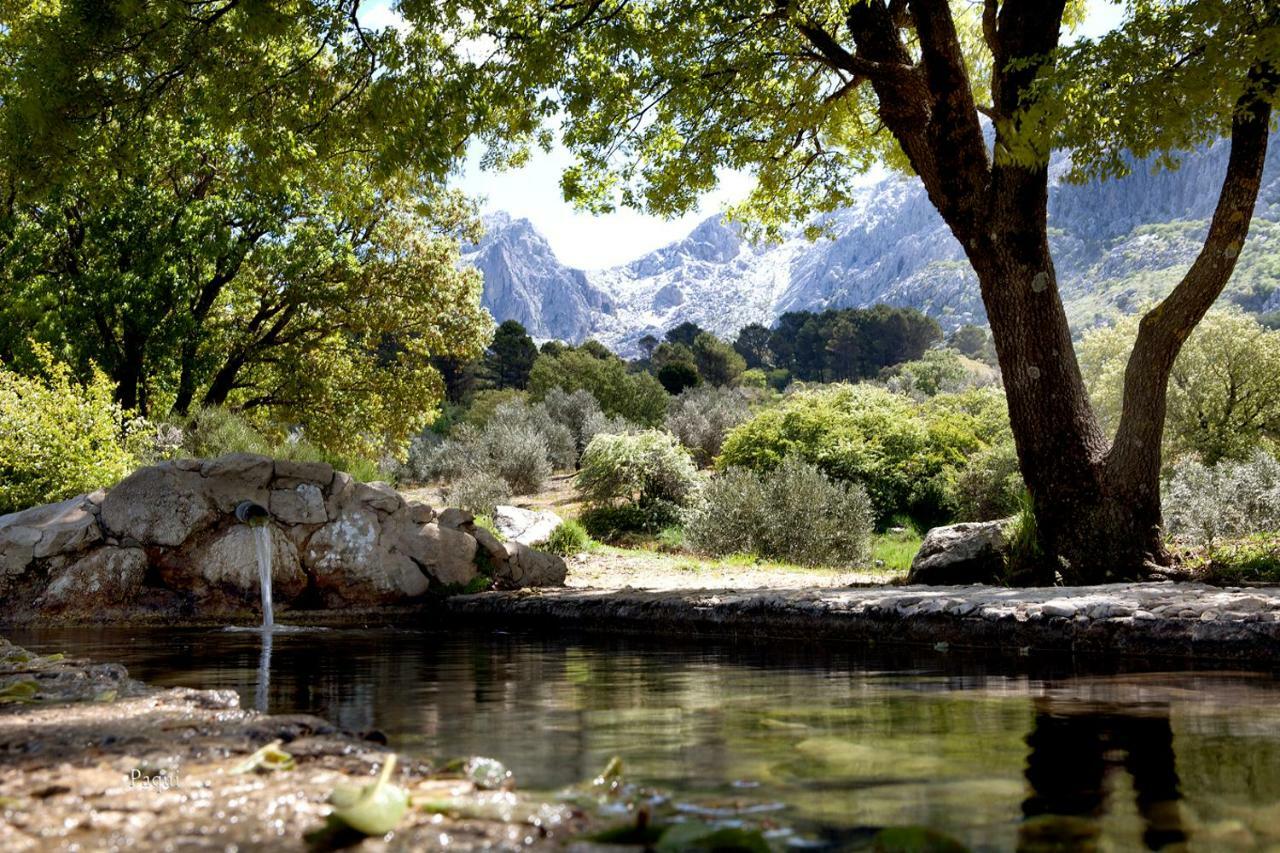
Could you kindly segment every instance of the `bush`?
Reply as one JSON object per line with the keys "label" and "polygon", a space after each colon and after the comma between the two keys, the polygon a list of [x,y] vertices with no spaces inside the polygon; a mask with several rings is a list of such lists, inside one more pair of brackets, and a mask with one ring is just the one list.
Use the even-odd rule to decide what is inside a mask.
{"label": "bush", "polygon": [[590,507],[582,512],[579,519],[590,536],[605,542],[615,542],[627,534],[635,533],[655,535],[672,526],[680,523],[682,516],[682,507],[666,501],[653,501],[643,505],[627,504],[617,506],[603,505]]}
{"label": "bush", "polygon": [[588,502],[595,505],[630,504],[641,506],[656,502],[664,502],[679,505],[684,503],[698,482],[697,472],[687,451],[668,433],[652,430],[621,435],[601,434],[592,439],[582,456],[576,482],[577,488]]}
{"label": "bush", "polygon": [[588,549],[591,543],[590,538],[586,530],[580,522],[573,520],[565,520],[555,528],[542,547],[547,551],[565,557],[571,556],[582,552]]}
{"label": "bush", "polygon": [[1183,555],[1183,564],[1209,583],[1225,584],[1258,583],[1275,584],[1280,581],[1280,539],[1274,532],[1218,542],[1199,547],[1194,552]]}
{"label": "bush", "polygon": [[717,465],[721,469],[738,466],[760,472],[769,471],[789,455],[797,455],[833,479],[863,485],[881,522],[896,512],[906,512],[927,525],[951,519],[957,510],[956,480],[972,455],[998,441],[1010,441],[1001,392],[991,389],[936,396],[922,406],[905,397],[871,385],[838,384],[799,391],[730,431],[725,439]]}
{"label": "bush", "polygon": [[1014,446],[1009,442],[1004,442],[976,452],[956,480],[957,518],[961,521],[984,521],[1008,517],[1018,511],[1025,488]]}
{"label": "bush", "polygon": [[685,391],[670,404],[666,421],[667,428],[692,452],[700,464],[708,464],[718,455],[725,436],[729,430],[747,419],[749,411],[746,395],[737,389],[703,386]]}
{"label": "bush", "polygon": [[271,456],[274,449],[271,441],[242,415],[230,409],[222,407],[208,407],[198,410],[186,425],[182,450],[193,458],[213,458],[231,453],[252,453]]}
{"label": "bush", "polygon": [[68,366],[54,361],[48,350],[38,349],[43,375],[26,377],[0,367],[0,515],[39,504],[62,500],[84,492],[113,485],[137,465],[132,440],[144,425],[130,418],[114,401],[114,384],[96,368],[84,385],[73,380]]}
{"label": "bush", "polygon": [[1280,529],[1280,465],[1274,457],[1259,450],[1246,462],[1223,461],[1208,467],[1193,459],[1186,459],[1175,465],[1163,491],[1163,505],[1166,528],[1172,534],[1190,542],[1209,543],[1222,538],[1243,536]]}
{"label": "bush", "polygon": [[482,456],[486,461],[485,470],[504,480],[515,494],[530,494],[540,489],[552,470],[546,437],[533,424],[494,419],[484,430],[480,438]]}
{"label": "bush", "polygon": [[493,516],[497,505],[505,503],[510,499],[511,490],[507,482],[500,477],[490,472],[477,470],[468,473],[453,481],[443,493],[448,505],[464,509],[478,516],[482,515]]}
{"label": "bush", "polygon": [[772,470],[759,476],[745,469],[728,469],[715,476],[702,490],[694,507],[686,514],[685,535],[690,548],[707,554],[752,553],[770,559],[806,565],[863,565],[869,561],[872,524],[871,503],[862,487],[831,481],[815,466],[796,457],[789,457]]}

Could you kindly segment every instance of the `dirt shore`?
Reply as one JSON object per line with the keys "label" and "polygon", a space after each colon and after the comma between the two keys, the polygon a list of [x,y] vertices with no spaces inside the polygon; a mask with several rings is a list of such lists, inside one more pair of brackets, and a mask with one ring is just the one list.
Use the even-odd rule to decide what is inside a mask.
{"label": "dirt shore", "polygon": [[[336,786],[370,784],[392,753],[382,746],[309,716],[267,716],[241,709],[235,692],[152,688],[131,679],[121,666],[36,656],[0,639],[0,850],[288,850],[327,849],[360,840],[359,834],[322,832],[332,808],[327,799]],[[528,800],[508,789],[482,790],[466,770],[441,773],[421,762],[400,756],[391,780],[410,794],[410,805],[392,833],[363,841],[362,850],[523,849],[555,846],[585,829],[586,817],[568,806]],[[288,755],[291,767],[247,769],[243,766],[259,749],[275,741]]]}

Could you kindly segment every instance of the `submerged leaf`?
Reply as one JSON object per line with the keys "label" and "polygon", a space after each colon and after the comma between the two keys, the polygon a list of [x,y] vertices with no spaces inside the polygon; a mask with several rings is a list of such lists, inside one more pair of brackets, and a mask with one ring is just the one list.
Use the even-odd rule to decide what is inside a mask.
{"label": "submerged leaf", "polygon": [[874,850],[878,853],[967,853],[968,848],[951,837],[930,828],[915,826],[891,827],[881,830],[874,838]]}
{"label": "submerged leaf", "polygon": [[330,796],[330,803],[336,806],[331,817],[351,828],[368,836],[379,836],[393,830],[400,820],[409,804],[409,797],[404,789],[388,782],[396,764],[396,755],[390,754],[375,782],[364,786],[348,785],[336,786]]}
{"label": "submerged leaf", "polygon": [[25,680],[11,683],[0,689],[0,702],[31,702],[38,692],[39,686],[35,681]]}

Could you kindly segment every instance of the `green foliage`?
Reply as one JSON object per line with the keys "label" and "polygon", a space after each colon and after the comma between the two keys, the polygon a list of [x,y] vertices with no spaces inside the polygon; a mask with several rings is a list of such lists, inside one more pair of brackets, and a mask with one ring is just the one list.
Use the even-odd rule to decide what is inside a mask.
{"label": "green foliage", "polygon": [[759,323],[753,323],[741,328],[733,344],[734,349],[744,360],[745,365],[748,370],[756,370],[768,368],[773,366],[773,354],[769,347],[771,332],[767,327]]}
{"label": "green foliage", "polygon": [[1280,582],[1280,536],[1273,532],[1211,542],[1182,554],[1182,564],[1207,582],[1226,585],[1236,585],[1244,583],[1273,585]]}
{"label": "green foliage", "polygon": [[535,363],[529,379],[529,389],[533,400],[542,400],[554,387],[569,392],[584,390],[592,394],[606,415],[619,417],[643,426],[655,426],[661,423],[667,408],[667,394],[659,382],[648,373],[628,373],[626,363],[606,351],[608,357],[599,357],[583,350],[566,348],[560,354],[542,354]]}
{"label": "green foliage", "polygon": [[706,332],[697,324],[690,321],[685,321],[667,330],[663,337],[666,343],[692,349],[697,338]]}
{"label": "green foliage", "polygon": [[935,396],[940,393],[957,393],[967,388],[992,386],[999,383],[998,373],[988,366],[961,355],[953,348],[928,350],[921,358],[896,365],[883,371],[881,377],[890,389],[918,399]]}
{"label": "green foliage", "polygon": [[645,504],[600,505],[588,507],[579,515],[579,520],[591,537],[604,542],[615,543],[623,540],[630,534],[659,535],[662,531],[681,523],[683,508],[677,504],[665,501],[655,501]]}
{"label": "green foliage", "polygon": [[771,469],[792,454],[810,462],[834,479],[862,484],[869,494],[878,519],[883,520],[897,512],[906,512],[925,523],[948,520],[957,510],[956,479],[974,453],[998,441],[1009,440],[1002,395],[995,389],[976,390],[954,395],[938,395],[923,405],[875,386],[840,384],[807,390],[789,396],[779,406],[765,410],[728,433],[716,466],[721,469],[740,465],[760,472]]}
{"label": "green foliage", "polygon": [[1007,582],[1017,585],[1025,579],[1045,576],[1045,555],[1040,545],[1033,500],[1029,494],[1024,492],[1020,502],[1019,510],[1005,529],[1006,544],[1005,555],[1005,574]]}
{"label": "green foliage", "polygon": [[511,488],[506,481],[496,474],[483,470],[472,470],[453,480],[444,491],[444,496],[448,505],[466,510],[478,516],[483,515],[493,516],[497,505],[507,502],[510,498]]}
{"label": "green foliage", "polygon": [[936,321],[914,309],[893,307],[881,304],[868,309],[832,309],[819,313],[805,311],[784,313],[775,325],[769,340],[772,362],[775,366],[789,370],[794,378],[810,381],[849,381],[876,377],[885,367],[920,358],[943,337]]}
{"label": "green foliage", "polygon": [[555,528],[542,547],[547,551],[565,557],[575,555],[589,549],[591,541],[587,531],[579,521],[571,519],[564,521]]}
{"label": "green foliage", "polygon": [[477,391],[472,397],[459,420],[478,429],[483,429],[489,422],[498,408],[507,404],[521,402],[527,400],[527,394],[520,390],[512,388],[504,389],[488,389]]}
{"label": "green foliage", "polygon": [[[1252,317],[1234,309],[1216,309],[1209,312],[1186,341],[1170,374],[1164,458],[1169,461],[1193,453],[1210,465],[1220,459],[1248,459],[1257,448],[1280,438],[1280,331],[1269,330]],[[1119,423],[1123,394],[1124,373],[1140,319],[1135,316],[1122,319],[1112,327],[1088,331],[1078,349],[1080,362],[1098,416],[1108,434],[1113,434]]]}
{"label": "green foliage", "polygon": [[575,484],[585,500],[596,506],[631,505],[642,507],[656,503],[684,504],[698,482],[697,472],[687,451],[668,433],[655,430],[619,435],[600,434],[594,437],[582,455]]}
{"label": "green foliage", "polygon": [[918,531],[908,526],[895,531],[891,529],[882,534],[872,535],[871,556],[873,566],[897,573],[907,573],[922,542],[922,537]]}
{"label": "green foliage", "polygon": [[670,404],[665,426],[694,456],[701,465],[709,464],[719,453],[726,433],[749,416],[749,407],[746,394],[739,389],[709,387],[687,389]]}
{"label": "green foliage", "polygon": [[872,518],[871,504],[861,486],[832,482],[818,468],[793,456],[761,476],[745,469],[729,468],[706,483],[685,519],[685,537],[691,549],[708,554],[750,553],[784,562],[809,565],[864,565],[868,560]]}
{"label": "green foliage", "polygon": [[38,374],[24,377],[0,365],[0,515],[110,486],[128,474],[137,463],[132,438],[142,427],[114,401],[114,386],[100,371],[93,371],[86,383],[75,382],[67,365],[55,362],[46,349],[37,348],[35,354],[42,365]]}
{"label": "green foliage", "polygon": [[672,361],[659,368],[656,375],[658,380],[666,392],[674,396],[682,393],[688,389],[696,387],[700,384],[700,378],[696,365],[682,361]]}
{"label": "green foliage", "polygon": [[1009,440],[986,447],[971,456],[968,463],[958,476],[956,485],[957,505],[957,519],[961,521],[985,521],[1008,517],[1018,511],[1025,489],[1015,448]]}
{"label": "green foliage", "polygon": [[713,386],[734,385],[745,368],[745,360],[729,345],[710,333],[704,332],[696,336],[691,347],[699,375],[703,381]]}
{"label": "green foliage", "polygon": [[1220,460],[1214,465],[1206,465],[1194,458],[1181,460],[1174,464],[1162,491],[1166,529],[1180,540],[1203,544],[1222,539],[1280,530],[1280,464],[1271,454],[1258,450],[1250,459],[1242,461]]}
{"label": "green foliage", "polygon": [[538,355],[537,347],[523,325],[515,320],[507,320],[499,325],[483,359],[483,369],[486,379],[493,387],[522,389],[527,386],[530,372]]}

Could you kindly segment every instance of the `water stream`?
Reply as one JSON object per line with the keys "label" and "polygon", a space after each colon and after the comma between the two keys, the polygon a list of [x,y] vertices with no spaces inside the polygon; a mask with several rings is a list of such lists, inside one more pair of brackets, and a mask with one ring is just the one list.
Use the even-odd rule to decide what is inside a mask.
{"label": "water stream", "polygon": [[272,597],[272,546],[271,527],[266,524],[255,524],[251,526],[259,574],[262,614],[262,628],[264,632],[270,632],[274,625]]}

